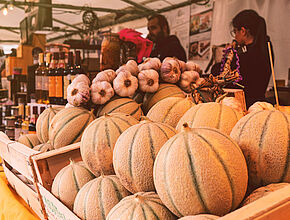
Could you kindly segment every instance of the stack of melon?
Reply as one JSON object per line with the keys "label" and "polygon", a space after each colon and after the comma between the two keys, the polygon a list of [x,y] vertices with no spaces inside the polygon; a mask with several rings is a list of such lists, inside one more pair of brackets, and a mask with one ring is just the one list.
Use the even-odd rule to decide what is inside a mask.
{"label": "stack of melon", "polygon": [[83,133],[85,129],[95,118],[93,114],[87,110],[83,108],[79,107],[70,108],[56,107],[49,107],[41,113],[37,121],[36,126],[36,134],[27,134],[20,137],[18,141],[23,144],[33,149],[41,152],[45,152],[51,150],[60,148],[80,141]]}
{"label": "stack of melon", "polygon": [[[277,110],[267,110],[255,111],[245,116],[231,107],[218,103],[204,103],[196,105],[187,97],[166,97],[151,107],[146,117],[142,116],[140,123],[131,114],[117,113],[106,113],[90,123],[85,130],[81,140],[81,154],[86,167],[98,177],[88,182],[81,188],[76,196],[72,210],[82,219],[125,219],[129,217],[136,219],[144,218],[150,220],[152,215],[167,219],[176,219],[180,217],[189,216],[183,219],[202,219],[208,217],[216,218],[236,209],[243,200],[246,194],[263,185],[282,182],[290,182],[289,153],[290,116]],[[203,213],[208,215],[199,215]]]}

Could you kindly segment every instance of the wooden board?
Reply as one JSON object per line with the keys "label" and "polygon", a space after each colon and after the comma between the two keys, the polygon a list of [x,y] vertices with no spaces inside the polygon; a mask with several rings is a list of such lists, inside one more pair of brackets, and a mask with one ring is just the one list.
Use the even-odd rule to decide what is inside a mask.
{"label": "wooden board", "polygon": [[244,91],[241,89],[228,89],[224,88],[223,90],[228,93],[227,97],[235,97],[242,105],[243,111],[245,112],[247,111],[245,97]]}
{"label": "wooden board", "polygon": [[77,161],[81,161],[80,148],[80,142],[74,144],[51,151],[32,156],[32,159],[38,182],[43,185],[46,189],[50,191],[52,183],[57,173],[64,167],[70,164],[70,160]]}
{"label": "wooden board", "polygon": [[58,220],[62,219],[79,220],[79,218],[59,200],[50,192],[53,181],[58,172],[65,166],[69,165],[70,160],[76,161],[80,161],[82,160],[80,152],[80,142],[58,149],[40,154],[32,156],[33,163],[37,177],[38,187],[44,203],[45,209],[49,219]]}
{"label": "wooden board", "polygon": [[236,219],[241,220],[248,220],[252,219],[259,220],[290,220],[290,184],[276,191],[272,192],[265,196],[251,203],[232,212],[218,219],[221,220],[232,220]]}
{"label": "wooden board", "polygon": [[44,205],[39,197],[39,195],[35,190],[34,192],[33,186],[29,186],[20,179],[6,166],[4,161],[3,165],[4,171],[7,179],[9,183],[15,190],[19,196],[23,198],[23,199],[36,214],[42,219],[47,219],[47,216],[44,207]]}

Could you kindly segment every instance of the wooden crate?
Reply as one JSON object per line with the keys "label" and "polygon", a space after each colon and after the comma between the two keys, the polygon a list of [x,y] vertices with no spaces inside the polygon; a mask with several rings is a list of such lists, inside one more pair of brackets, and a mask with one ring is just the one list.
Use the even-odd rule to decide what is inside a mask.
{"label": "wooden crate", "polygon": [[290,184],[289,186],[284,187],[265,196],[251,203],[232,212],[218,219],[225,220],[232,220],[236,219],[243,220],[249,220],[253,219],[258,220],[290,220]]}
{"label": "wooden crate", "polygon": [[37,181],[38,187],[44,203],[48,219],[58,220],[63,219],[80,220],[75,214],[60,201],[50,192],[51,190],[52,183],[56,175],[61,169],[69,164],[70,160],[77,161],[81,161],[80,147],[80,143],[76,143],[71,145],[55,150],[32,156],[33,163],[37,177]]}
{"label": "wooden crate", "polygon": [[227,97],[235,97],[242,105],[243,111],[245,112],[247,111],[245,97],[244,91],[241,89],[228,89],[224,88],[223,90],[228,93]]}
{"label": "wooden crate", "polygon": [[[38,187],[36,183],[36,175],[32,163],[31,156],[34,155],[39,154],[40,152],[33,150],[22,144],[8,139],[6,135],[2,132],[0,132],[0,155],[2,159],[5,174],[11,186],[14,187],[17,192],[28,204],[38,216],[42,219],[47,219],[47,217],[44,206]],[[19,178],[16,174],[12,172],[12,169],[15,170],[28,179],[28,181],[24,181]],[[28,183],[32,183],[32,185]]]}

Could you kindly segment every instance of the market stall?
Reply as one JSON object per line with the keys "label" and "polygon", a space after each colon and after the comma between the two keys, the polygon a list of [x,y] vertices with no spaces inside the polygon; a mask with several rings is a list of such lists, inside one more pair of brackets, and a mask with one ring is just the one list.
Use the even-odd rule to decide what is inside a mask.
{"label": "market stall", "polygon": [[[205,0],[195,1],[131,1],[127,0],[107,2],[72,1],[68,4],[50,1],[0,1],[7,16],[15,14],[11,7],[23,11],[19,29],[9,27],[0,25],[0,30],[18,34],[19,44],[6,58],[1,81],[2,87],[0,113],[0,156],[2,160],[0,184],[0,219],[129,219],[202,219],[206,217],[214,219],[290,219],[290,171],[289,167],[290,145],[290,103],[287,55],[281,55],[290,39],[281,39],[272,31],[274,19],[266,13],[284,13],[287,8],[286,0],[277,5],[271,2]],[[247,26],[253,19],[236,22],[244,13],[258,20],[257,26]],[[0,44],[8,41],[11,35],[1,35]],[[232,24],[221,31],[227,22]],[[256,34],[253,30],[265,28]]]}

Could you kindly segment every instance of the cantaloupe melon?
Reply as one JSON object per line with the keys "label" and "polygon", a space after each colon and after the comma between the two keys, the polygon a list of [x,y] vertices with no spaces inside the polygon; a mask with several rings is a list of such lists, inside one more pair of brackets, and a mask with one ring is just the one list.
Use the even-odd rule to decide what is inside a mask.
{"label": "cantaloupe melon", "polygon": [[33,150],[39,151],[41,152],[45,152],[53,150],[53,146],[51,145],[49,141],[46,143],[42,143],[34,147]]}
{"label": "cantaloupe melon", "polygon": [[136,220],[150,220],[154,219],[175,220],[176,218],[166,207],[161,201],[158,195],[154,192],[139,192],[134,195],[128,196],[123,199],[115,206],[111,210],[107,216],[106,220],[129,220],[127,219]]}
{"label": "cantaloupe melon", "polygon": [[267,110],[274,110],[274,106],[270,103],[266,102],[258,102],[260,101],[256,102],[249,107],[248,112],[249,113],[256,111]]}
{"label": "cantaloupe melon", "polygon": [[53,181],[52,187],[51,190],[52,194],[57,198],[69,208],[72,209],[73,207],[74,201],[76,196],[79,191],[86,183],[95,178],[95,176],[88,170],[83,162],[71,162],[69,165],[63,168],[58,172]]}
{"label": "cantaloupe melon", "polygon": [[200,215],[189,216],[183,217],[178,220],[215,220],[221,217],[219,217],[219,216],[207,214],[198,214]]}
{"label": "cantaloupe melon", "polygon": [[264,110],[260,111],[256,111],[249,114],[240,119],[233,129],[230,135],[239,145],[243,152],[247,162],[249,175],[249,185],[250,189],[254,189],[258,187],[272,183],[285,182],[290,182],[290,171],[289,167],[290,155],[290,115],[276,110],[271,111],[269,110]]}
{"label": "cantaloupe melon", "polygon": [[143,102],[142,108],[145,114],[147,114],[151,107],[161,100],[168,97],[183,97],[184,99],[185,95],[184,93],[177,85],[173,84],[165,83],[161,83],[158,89],[155,93],[146,93],[144,97]]}
{"label": "cantaloupe melon", "polygon": [[128,114],[132,116],[138,120],[140,119],[141,115],[143,115],[142,108],[141,110],[140,104],[137,103],[137,102],[130,98],[114,98],[105,104],[98,107],[96,111],[96,115],[97,117],[102,116],[106,113],[106,114],[115,113],[121,112],[122,113]]}
{"label": "cantaloupe melon", "polygon": [[36,134],[24,134],[20,136],[18,140],[18,142],[23,144],[29,147],[29,148],[33,148],[38,145],[40,144],[40,142]]}
{"label": "cantaloupe melon", "polygon": [[168,124],[173,127],[175,128],[177,124],[180,119],[185,113],[188,110],[195,105],[192,101],[191,97],[187,96],[186,98],[180,97],[170,97],[163,99],[155,104],[149,111],[147,114],[148,118],[155,122],[160,122]]}
{"label": "cantaloupe melon", "polygon": [[154,122],[145,119],[138,124],[134,125],[121,134],[116,143],[113,156],[113,163],[116,174],[119,178],[124,187],[126,187],[129,191],[133,193],[149,191],[154,191],[155,189],[153,179],[153,167],[156,156],[163,145],[169,138],[176,134],[176,130],[172,127],[166,124],[158,122]]}
{"label": "cantaloupe melon", "polygon": [[256,200],[265,196],[272,192],[280,189],[284,187],[289,186],[289,183],[277,183],[273,184],[270,184],[266,186],[262,187],[259,188],[255,190],[246,198],[245,198],[241,204],[241,206],[244,206],[252,202],[256,201]]}
{"label": "cantaloupe melon", "polygon": [[94,115],[86,109],[79,107],[72,108],[66,108],[58,112],[53,118],[50,124],[49,133],[49,140],[52,145],[55,149],[69,145],[80,141],[84,130],[94,119]]}
{"label": "cantaloupe melon", "polygon": [[83,160],[91,171],[98,177],[102,172],[105,174],[114,174],[113,163],[113,151],[116,142],[121,133],[127,129],[131,126],[139,122],[133,117],[127,114],[123,113],[112,113],[98,118],[91,123],[85,130],[81,140],[81,144],[80,149]]}
{"label": "cantaloupe melon", "polygon": [[161,149],[158,154],[154,164],[154,182],[156,190],[162,201],[173,213],[179,217],[204,213],[212,214],[220,216],[225,214],[236,208],[242,200],[245,194],[247,187],[247,181],[248,177],[247,172],[246,162],[241,150],[237,144],[227,135],[214,128],[189,128],[186,123],[183,130],[168,140]]}
{"label": "cantaloupe melon", "polygon": [[125,197],[131,195],[121,184],[117,176],[113,175],[106,176],[102,175],[97,178],[92,180],[83,186],[76,196],[73,208],[74,213],[78,215],[82,219],[90,220],[94,220],[98,219],[101,220],[105,220],[110,210],[116,205]]}
{"label": "cantaloupe melon", "polygon": [[36,132],[37,136],[41,143],[46,143],[49,139],[49,125],[52,120],[52,119],[56,114],[58,112],[64,108],[64,107],[59,106],[61,107],[50,107],[46,109],[40,114],[36,123]]}
{"label": "cantaloupe melon", "polygon": [[196,105],[191,108],[182,116],[177,125],[176,129],[179,131],[181,130],[184,123],[188,123],[189,127],[195,128],[196,127],[208,127],[215,128],[229,135],[232,129],[237,122],[243,115],[242,113],[238,113],[233,109],[220,103],[210,102],[207,103],[203,103]]}

